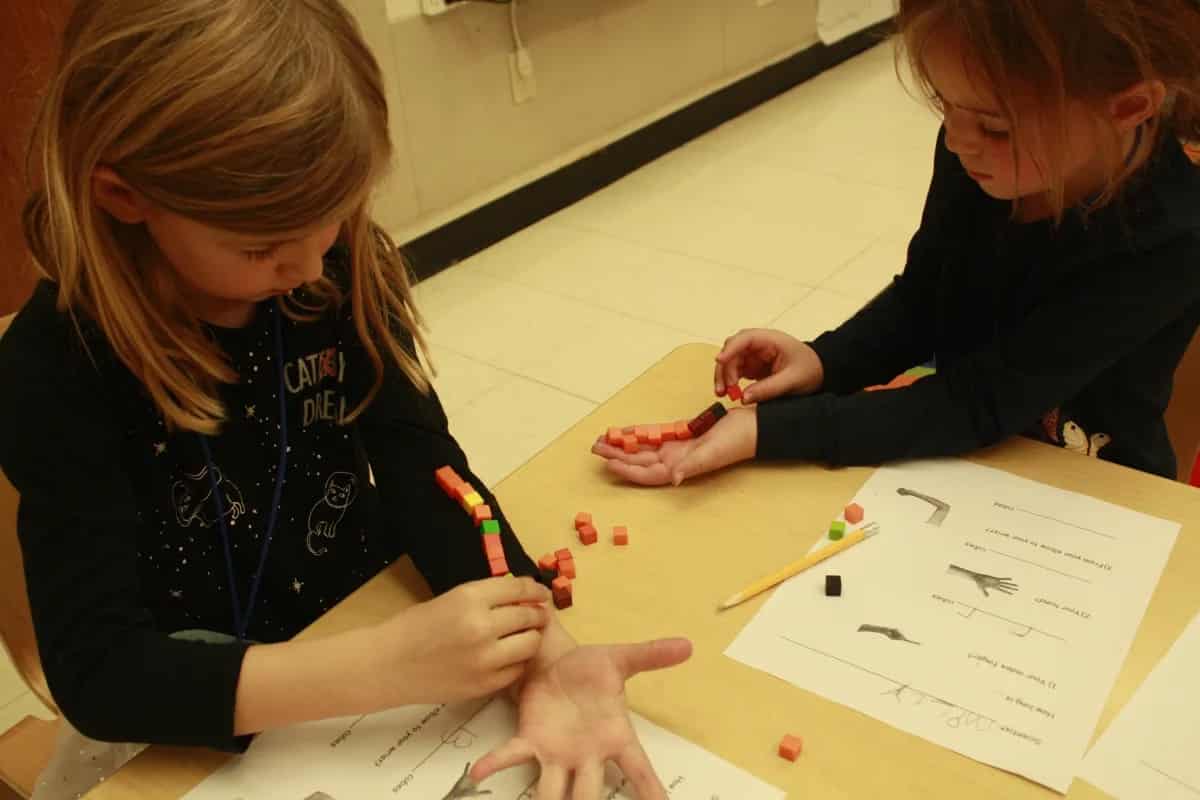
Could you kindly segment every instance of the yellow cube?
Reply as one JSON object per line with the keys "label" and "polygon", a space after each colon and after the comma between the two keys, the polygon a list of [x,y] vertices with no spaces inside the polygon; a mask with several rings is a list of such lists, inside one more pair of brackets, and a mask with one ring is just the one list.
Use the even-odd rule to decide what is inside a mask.
{"label": "yellow cube", "polygon": [[463,496],[462,503],[464,510],[470,513],[475,506],[483,505],[484,501],[480,494],[476,491],[471,491]]}

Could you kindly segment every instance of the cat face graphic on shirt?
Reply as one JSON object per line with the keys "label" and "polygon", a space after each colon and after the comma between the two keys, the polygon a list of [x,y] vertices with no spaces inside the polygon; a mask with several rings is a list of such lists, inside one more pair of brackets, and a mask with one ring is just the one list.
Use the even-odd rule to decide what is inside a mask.
{"label": "cat face graphic on shirt", "polygon": [[206,465],[197,473],[184,473],[183,478],[174,482],[171,488],[171,500],[178,524],[183,527],[189,527],[195,522],[205,529],[217,523],[217,509],[213,497],[213,485],[221,494],[223,516],[233,523],[246,511],[242,494],[235,484],[225,478],[218,468],[214,467],[211,479]]}

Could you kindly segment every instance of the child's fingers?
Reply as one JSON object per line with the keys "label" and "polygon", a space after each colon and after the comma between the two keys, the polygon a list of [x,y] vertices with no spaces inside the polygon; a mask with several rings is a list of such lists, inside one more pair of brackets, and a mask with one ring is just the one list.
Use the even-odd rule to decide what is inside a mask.
{"label": "child's fingers", "polygon": [[535,656],[540,648],[542,635],[540,630],[529,629],[498,639],[488,659],[496,669],[501,669],[527,662]]}
{"label": "child's fingers", "polygon": [[721,350],[716,357],[717,363],[723,363],[735,357],[745,350],[752,340],[757,329],[742,329],[732,336],[726,339]]}
{"label": "child's fingers", "polygon": [[514,578],[505,576],[482,581],[485,602],[492,608],[524,603],[548,603],[552,598],[548,589],[529,577]]}
{"label": "child's fingers", "polygon": [[725,388],[727,384],[725,373],[726,365],[718,359],[714,365],[714,393],[718,396],[723,396],[725,392]]}
{"label": "child's fingers", "polygon": [[545,606],[525,605],[514,605],[494,609],[491,615],[491,620],[497,637],[503,637],[519,632],[532,629],[542,629],[548,624],[550,617],[550,612]]}
{"label": "child's fingers", "polygon": [[537,787],[536,800],[563,800],[566,796],[568,777],[568,773],[563,767],[552,764],[543,764]]}
{"label": "child's fingers", "polygon": [[662,486],[671,482],[670,470],[660,461],[650,465],[631,464],[619,459],[609,459],[606,463],[606,469],[616,476],[630,483],[647,486]]}
{"label": "child's fingers", "polygon": [[496,748],[475,763],[470,771],[470,777],[477,785],[495,773],[532,760],[537,756],[533,747],[526,739],[519,736],[515,736],[503,744]]}
{"label": "child's fingers", "polygon": [[635,741],[629,743],[619,755],[614,759],[623,774],[633,787],[637,798],[641,800],[667,800],[668,795],[665,788],[658,777],[647,755],[641,745]]}
{"label": "child's fingers", "polygon": [[625,454],[623,449],[614,446],[608,443],[605,437],[601,436],[593,445],[591,449],[592,453],[607,459],[610,458],[619,458]]}
{"label": "child's fingers", "polygon": [[675,666],[687,660],[693,652],[692,642],[686,638],[675,637],[630,644],[612,645],[612,660],[626,680],[642,672],[663,669]]}
{"label": "child's fingers", "polygon": [[602,762],[595,760],[589,760],[576,769],[572,787],[571,800],[600,800],[604,786],[604,768]]}
{"label": "child's fingers", "polygon": [[790,382],[791,378],[785,371],[774,374],[756,381],[748,386],[744,391],[743,396],[746,403],[760,403],[783,395],[789,392],[791,388]]}
{"label": "child's fingers", "polygon": [[722,379],[724,387],[737,386],[744,373],[744,365],[745,355],[743,354],[727,362],[723,366],[723,377]]}

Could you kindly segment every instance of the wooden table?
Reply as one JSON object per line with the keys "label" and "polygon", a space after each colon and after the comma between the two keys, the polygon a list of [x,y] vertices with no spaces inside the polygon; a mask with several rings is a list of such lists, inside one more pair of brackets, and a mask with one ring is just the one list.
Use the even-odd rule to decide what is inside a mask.
{"label": "wooden table", "polygon": [[[872,472],[868,469],[831,470],[820,466],[744,466],[673,489],[639,489],[611,482],[588,449],[596,435],[610,425],[688,417],[711,401],[708,378],[715,347],[692,344],[676,350],[530,460],[497,487],[497,493],[532,556],[570,545],[579,564],[574,607],[563,614],[564,623],[581,642],[622,641],[683,634],[695,641],[695,656],[679,669],[640,676],[629,684],[630,705],[640,713],[788,792],[792,798],[1050,798],[1058,795],[1026,780],[979,763],[795,687],[721,654],[768,595],[721,614],[714,612],[718,601],[749,581],[797,556],[797,531],[813,531],[813,540]],[[972,461],[1182,523],[1184,527],[1100,722],[1103,730],[1200,607],[1200,490],[1025,440],[1015,440],[973,456]],[[223,762],[224,756],[194,750],[152,748],[88,797],[100,800],[177,798]],[[428,594],[407,559],[376,577],[303,634],[316,637],[374,621]],[[615,523],[629,525],[630,547],[580,547],[571,526],[579,510],[592,511],[604,536]],[[788,730],[805,736],[805,753],[795,765],[775,756],[777,740]],[[1068,797],[1097,798],[1106,795],[1077,780]]]}

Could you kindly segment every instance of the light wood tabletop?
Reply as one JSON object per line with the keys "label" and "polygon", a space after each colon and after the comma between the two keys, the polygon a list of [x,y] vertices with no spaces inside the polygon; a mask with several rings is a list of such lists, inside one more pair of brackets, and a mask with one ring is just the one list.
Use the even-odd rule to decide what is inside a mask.
{"label": "light wood tabletop", "polygon": [[[582,642],[631,641],[671,635],[688,635],[696,645],[693,659],[677,669],[637,676],[628,686],[629,704],[642,715],[787,791],[789,797],[838,798],[1052,798],[1056,793],[1021,778],[984,765],[793,686],[724,656],[723,651],[771,593],[719,614],[716,605],[735,590],[802,555],[873,471],[865,468],[835,470],[813,465],[746,465],[669,490],[633,488],[611,480],[588,448],[607,426],[688,418],[712,401],[710,380],[714,346],[690,345],[675,350],[501,482],[495,491],[532,557],[566,546],[576,554],[575,606],[561,614],[566,627]],[[1200,490],[1019,438],[971,456],[978,463],[1182,523],[1182,531],[1103,714],[1100,731],[1112,720],[1200,606]],[[91,800],[156,800],[180,797],[227,758],[202,751],[153,747],[88,796]],[[320,636],[374,622],[428,594],[406,558],[374,579],[302,634]],[[602,535],[598,546],[580,547],[571,523],[578,511],[592,512]],[[774,753],[783,733],[803,735],[806,750],[794,765]],[[612,525],[629,526],[630,546],[617,548],[610,542]],[[1098,798],[1107,796],[1077,779],[1069,798]]]}

